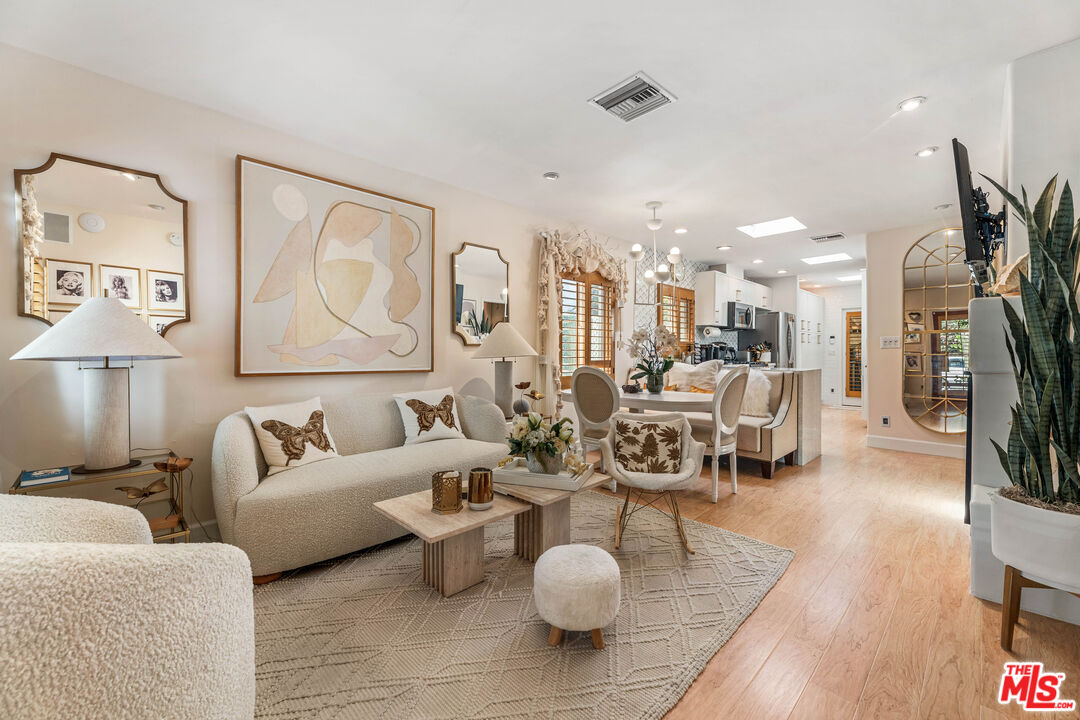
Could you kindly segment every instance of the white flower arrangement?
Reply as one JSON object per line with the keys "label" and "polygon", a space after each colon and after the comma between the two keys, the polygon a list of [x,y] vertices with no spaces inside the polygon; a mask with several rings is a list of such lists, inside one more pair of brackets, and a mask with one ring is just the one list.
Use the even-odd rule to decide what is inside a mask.
{"label": "white flower arrangement", "polygon": [[548,424],[538,412],[531,412],[527,415],[517,415],[512,422],[508,441],[512,455],[523,455],[540,452],[561,456],[572,447],[575,441],[571,418],[564,418],[553,424]]}

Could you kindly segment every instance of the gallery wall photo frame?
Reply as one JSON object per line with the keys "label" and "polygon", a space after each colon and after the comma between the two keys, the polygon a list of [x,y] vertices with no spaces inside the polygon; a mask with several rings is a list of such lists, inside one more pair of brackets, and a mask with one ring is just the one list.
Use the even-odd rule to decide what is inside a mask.
{"label": "gallery wall photo frame", "polygon": [[116,298],[127,307],[134,309],[142,308],[141,273],[139,268],[114,265],[99,264],[98,269],[98,289],[101,296]]}
{"label": "gallery wall photo frame", "polygon": [[45,258],[45,304],[80,305],[93,295],[94,280],[93,263]]}
{"label": "gallery wall photo frame", "polygon": [[236,159],[237,225],[237,298],[235,375],[240,376],[311,375],[434,371],[434,314],[435,208],[319,175],[240,155]]}
{"label": "gallery wall photo frame", "polygon": [[146,269],[146,276],[147,310],[186,313],[187,305],[187,286],[184,273]]}
{"label": "gallery wall photo frame", "polygon": [[146,320],[150,327],[160,334],[164,334],[165,330],[174,323],[183,320],[183,316],[173,315],[164,315],[151,313],[146,315]]}

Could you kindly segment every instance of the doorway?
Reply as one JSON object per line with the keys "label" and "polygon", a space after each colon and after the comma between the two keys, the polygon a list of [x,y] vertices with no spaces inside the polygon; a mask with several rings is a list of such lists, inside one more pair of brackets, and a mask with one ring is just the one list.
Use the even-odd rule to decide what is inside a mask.
{"label": "doorway", "polygon": [[844,391],[841,405],[858,406],[862,405],[862,310],[844,310]]}

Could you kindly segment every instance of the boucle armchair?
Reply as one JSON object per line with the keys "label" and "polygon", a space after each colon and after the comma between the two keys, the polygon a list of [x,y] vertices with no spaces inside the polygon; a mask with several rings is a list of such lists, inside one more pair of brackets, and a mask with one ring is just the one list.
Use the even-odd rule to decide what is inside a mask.
{"label": "boucle armchair", "polygon": [[[689,554],[694,554],[682,524],[676,491],[691,488],[698,478],[702,465],[706,445],[694,439],[690,424],[682,413],[656,413],[645,416],[638,414],[620,412],[612,415],[609,433],[601,442],[601,450],[607,473],[626,488],[625,498],[617,518],[615,537],[615,548],[619,549],[625,529],[632,514],[642,507],[649,507],[662,498],[667,500],[683,546]],[[678,473],[633,472],[628,470],[616,460],[615,445],[620,420],[632,422],[664,423],[682,420],[682,426],[680,443],[681,457]],[[640,502],[644,493],[657,496],[644,505]],[[631,492],[637,492],[633,508],[629,508]]]}
{"label": "boucle armchair", "polygon": [[199,720],[253,718],[255,692],[253,611],[250,566],[242,550],[218,543],[153,545],[147,520],[133,508],[88,500],[0,494],[0,717],[10,720],[69,718],[112,720],[159,718]]}

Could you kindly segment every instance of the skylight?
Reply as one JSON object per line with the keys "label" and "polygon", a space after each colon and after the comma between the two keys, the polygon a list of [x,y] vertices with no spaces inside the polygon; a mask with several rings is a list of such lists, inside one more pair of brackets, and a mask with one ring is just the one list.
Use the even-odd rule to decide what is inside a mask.
{"label": "skylight", "polygon": [[750,225],[737,227],[738,230],[754,238],[758,238],[800,230],[806,229],[806,226],[792,216]]}
{"label": "skylight", "polygon": [[801,261],[809,265],[815,265],[850,260],[852,259],[850,255],[846,253],[836,253],[826,255],[803,258]]}

